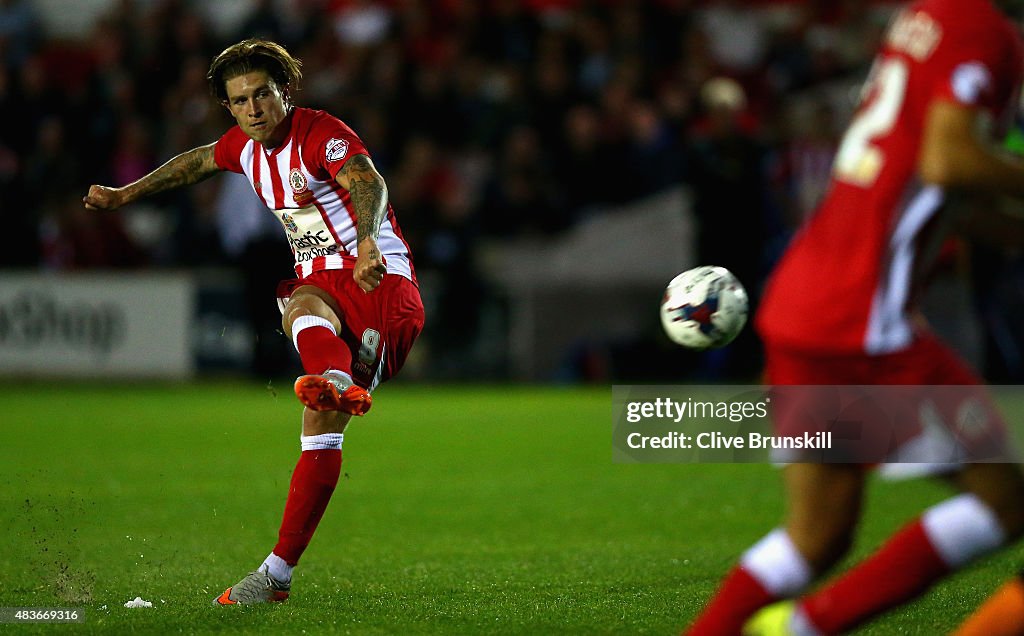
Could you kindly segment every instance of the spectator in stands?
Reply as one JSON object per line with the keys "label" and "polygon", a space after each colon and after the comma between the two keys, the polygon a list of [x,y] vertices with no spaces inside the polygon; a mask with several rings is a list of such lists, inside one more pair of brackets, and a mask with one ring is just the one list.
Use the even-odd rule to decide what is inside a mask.
{"label": "spectator in stands", "polygon": [[571,220],[562,207],[556,204],[555,194],[550,162],[534,130],[527,126],[519,126],[511,131],[503,142],[501,155],[487,189],[479,214],[485,231],[494,236],[513,237],[518,236],[551,234],[566,229]]}

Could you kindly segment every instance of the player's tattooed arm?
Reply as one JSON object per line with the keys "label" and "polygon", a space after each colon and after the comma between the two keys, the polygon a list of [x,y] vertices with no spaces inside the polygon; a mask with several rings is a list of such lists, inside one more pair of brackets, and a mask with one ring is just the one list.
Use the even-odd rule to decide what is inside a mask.
{"label": "player's tattooed arm", "polygon": [[387,208],[388,191],[383,177],[378,173],[369,157],[363,153],[351,157],[337,175],[337,182],[349,192],[352,206],[357,218],[357,243],[368,237],[376,239]]}
{"label": "player's tattooed arm", "polygon": [[380,285],[386,272],[386,268],[383,257],[376,242],[387,209],[388,193],[383,177],[378,173],[369,157],[363,154],[358,154],[351,157],[337,174],[336,181],[349,192],[351,205],[356,216],[357,246],[356,262],[353,271],[353,277],[363,291],[370,292]]}
{"label": "player's tattooed arm", "polygon": [[115,209],[147,196],[175,188],[196,183],[206,179],[220,171],[214,157],[215,142],[185,152],[174,157],[155,170],[132,183],[119,188],[113,188],[96,185],[91,186],[88,193],[83,199],[86,209]]}

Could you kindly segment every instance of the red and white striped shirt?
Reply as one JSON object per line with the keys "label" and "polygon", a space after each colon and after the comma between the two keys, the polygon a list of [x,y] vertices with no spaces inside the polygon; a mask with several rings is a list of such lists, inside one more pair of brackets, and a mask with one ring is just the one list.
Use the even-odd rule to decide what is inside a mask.
{"label": "red and white striped shirt", "polygon": [[[357,251],[356,215],[351,206],[349,193],[334,179],[350,157],[359,154],[369,155],[363,143],[347,125],[324,111],[295,107],[285,121],[290,130],[283,143],[272,150],[249,138],[237,125],[228,130],[215,144],[215,161],[221,169],[246,175],[258,196],[281,222],[295,258],[295,272],[301,279],[314,272],[329,269],[349,269],[354,267]],[[390,202],[377,241],[389,273],[401,275],[416,283],[409,247],[403,237]]]}

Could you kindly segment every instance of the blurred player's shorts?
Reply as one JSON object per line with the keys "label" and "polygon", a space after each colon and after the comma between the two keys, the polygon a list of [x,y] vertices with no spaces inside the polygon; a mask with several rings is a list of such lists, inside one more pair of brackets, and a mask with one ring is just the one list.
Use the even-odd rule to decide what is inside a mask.
{"label": "blurred player's shorts", "polygon": [[1006,425],[989,393],[976,374],[946,346],[931,334],[922,334],[908,349],[883,356],[814,354],[766,346],[767,378],[771,388],[771,413],[775,435],[785,437],[829,433],[829,448],[795,449],[775,449],[772,459],[782,462],[813,461],[868,464],[909,463],[917,467],[891,470],[911,474],[922,474],[953,468],[964,462],[1016,462],[1016,454]]}

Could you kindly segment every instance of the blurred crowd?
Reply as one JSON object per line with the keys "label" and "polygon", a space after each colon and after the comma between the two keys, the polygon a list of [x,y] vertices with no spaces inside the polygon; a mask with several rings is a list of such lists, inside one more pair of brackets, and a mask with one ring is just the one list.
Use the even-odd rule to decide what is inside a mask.
{"label": "blurred crowd", "polygon": [[[249,13],[233,33],[217,33],[192,3],[184,0],[118,0],[81,41],[48,38],[33,0],[0,0],[0,106],[4,131],[0,144],[0,175],[5,205],[18,210],[18,247],[3,258],[55,268],[204,264],[230,258],[248,237],[222,235],[215,217],[217,188],[197,188],[158,204],[168,216],[145,224],[110,215],[83,215],[77,200],[88,183],[124,185],[175,154],[219,137],[231,121],[209,96],[204,77],[210,59],[226,45],[246,37],[266,37],[281,42],[304,61],[305,78],[297,99],[301,105],[326,109],[347,121],[361,134],[389,182],[392,198],[424,268],[450,264],[455,235],[464,232],[501,236],[560,233],[594,209],[638,198],[687,181],[703,187],[716,179],[742,181],[752,194],[765,179],[786,178],[754,156],[792,135],[783,118],[787,95],[846,76],[861,77],[884,21],[862,1],[761,5],[752,2],[516,0],[340,0],[248,1]],[[731,135],[749,146],[733,149],[746,163],[733,175],[703,140]],[[831,144],[835,126],[826,104],[821,123],[809,131]],[[795,204],[813,202],[814,188],[797,188]],[[757,215],[757,206],[745,201],[736,211]]]}
{"label": "blurred crowd", "polygon": [[244,181],[223,176],[135,207],[130,214],[88,214],[79,201],[90,183],[125,185],[179,152],[217,139],[232,122],[210,96],[204,76],[212,56],[242,37],[266,37],[280,42],[303,61],[304,81],[295,95],[299,105],[325,109],[350,124],[362,137],[384,177],[421,274],[436,282],[435,339],[457,342],[477,327],[478,309],[488,292],[474,265],[474,248],[483,241],[560,235],[591,214],[680,185],[690,188],[699,226],[696,261],[728,265],[755,291],[795,225],[809,213],[823,192],[836,140],[894,4],[856,0],[769,1],[765,0],[246,0],[247,14],[229,31],[219,28],[198,0],[114,0],[83,38],[52,38],[33,0],[0,0],[0,205],[6,230],[0,234],[0,265],[51,269],[223,266],[242,265],[276,280],[289,274],[289,254],[271,215],[263,214]]}

